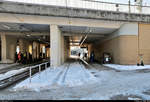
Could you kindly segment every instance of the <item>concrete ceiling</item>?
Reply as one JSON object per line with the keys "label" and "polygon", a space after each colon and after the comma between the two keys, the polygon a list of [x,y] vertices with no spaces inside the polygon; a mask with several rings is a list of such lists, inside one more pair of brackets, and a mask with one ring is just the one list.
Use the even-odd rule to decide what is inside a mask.
{"label": "concrete ceiling", "polygon": [[[0,23],[0,31],[4,31],[17,32],[50,32],[50,29],[49,25],[37,24],[25,24],[21,23],[23,24],[15,23]],[[90,27],[74,26],[59,26],[61,31],[63,32],[67,32],[67,33],[69,32],[70,34],[75,33],[92,34],[109,34],[115,31],[117,29],[115,28],[104,28]]]}
{"label": "concrete ceiling", "polygon": [[86,33],[97,34],[109,34],[115,31],[117,29],[115,28],[103,28],[93,27],[89,27],[75,26],[60,26],[61,31],[69,33],[67,32],[71,33],[69,32],[74,33],[83,33],[88,34]]}
{"label": "concrete ceiling", "polygon": [[49,26],[50,25],[45,25],[37,24],[39,25],[35,24],[25,24],[9,23],[0,23],[0,31],[3,32],[3,31],[10,35],[14,35],[18,38],[22,38],[30,40],[34,40],[45,43],[49,42],[50,36],[49,38],[49,33],[48,34],[44,32],[49,32]]}
{"label": "concrete ceiling", "polygon": [[[99,41],[108,35],[112,33],[118,29],[114,28],[97,28],[95,27],[91,28],[93,27],[88,28],[90,27],[71,26],[60,26],[61,31],[64,33],[64,36],[69,36],[71,40],[69,40],[71,44],[71,46],[73,42],[75,46],[76,45],[79,43],[81,43],[85,36],[86,34],[87,36],[87,37],[84,42],[85,43],[93,43]],[[76,37],[77,36],[79,37]]]}
{"label": "concrete ceiling", "polygon": [[[69,34],[64,36],[70,36],[69,39],[70,43],[77,43],[75,44],[81,43],[81,42],[84,38],[84,36],[88,34],[87,39],[86,37],[85,43],[92,43],[98,41],[109,34],[110,34],[116,30],[118,29],[116,28],[103,28],[91,27],[75,26],[59,26],[60,29],[65,35],[66,33]],[[0,23],[0,31],[17,32],[45,32],[49,33],[50,32],[50,28],[49,25],[37,24],[25,24],[21,23],[23,24],[15,23]],[[31,35],[30,39],[41,39],[44,34],[45,36],[45,33],[42,33],[42,35],[38,37],[37,36],[35,37],[36,36],[32,37]],[[29,33],[23,33],[27,35]],[[47,40],[49,40],[50,37],[49,36]]]}
{"label": "concrete ceiling", "polygon": [[34,24],[24,24],[10,23],[0,23],[0,31],[4,31],[19,32],[49,32],[50,30],[49,29],[49,25]]}

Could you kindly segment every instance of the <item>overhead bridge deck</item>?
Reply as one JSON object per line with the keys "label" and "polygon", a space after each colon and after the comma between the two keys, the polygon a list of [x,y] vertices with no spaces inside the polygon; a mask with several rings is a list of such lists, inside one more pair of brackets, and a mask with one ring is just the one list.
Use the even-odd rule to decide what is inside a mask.
{"label": "overhead bridge deck", "polygon": [[[84,8],[64,6],[48,5],[23,3],[9,2],[3,1],[1,2],[0,3],[0,13],[18,14],[32,15],[47,16],[64,17],[77,18],[92,19],[109,20],[114,21],[118,21],[135,22],[150,22],[150,14],[131,12],[131,13],[127,11],[127,12],[120,11],[106,10],[104,8],[102,9],[90,9],[93,7],[89,8]],[[101,4],[108,6],[106,5],[111,6],[110,4],[103,3]],[[148,7],[143,7],[143,9],[145,9],[149,10],[150,8]],[[126,8],[128,8],[127,5],[122,5]],[[132,10],[136,8],[136,5],[133,9],[131,5]],[[114,8],[113,6],[116,4],[112,4],[113,10]],[[90,3],[92,4],[91,1]]]}

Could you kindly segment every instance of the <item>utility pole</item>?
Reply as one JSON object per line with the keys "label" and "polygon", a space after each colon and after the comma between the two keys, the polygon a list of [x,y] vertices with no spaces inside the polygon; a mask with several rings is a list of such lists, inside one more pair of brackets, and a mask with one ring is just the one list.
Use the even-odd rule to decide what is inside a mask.
{"label": "utility pole", "polygon": [[135,0],[135,4],[138,6],[136,7],[140,14],[142,11],[142,6],[143,0]]}
{"label": "utility pole", "polygon": [[128,10],[129,8],[129,14],[131,12],[131,8],[130,7],[131,3],[130,0],[128,2],[128,8],[129,6]]}

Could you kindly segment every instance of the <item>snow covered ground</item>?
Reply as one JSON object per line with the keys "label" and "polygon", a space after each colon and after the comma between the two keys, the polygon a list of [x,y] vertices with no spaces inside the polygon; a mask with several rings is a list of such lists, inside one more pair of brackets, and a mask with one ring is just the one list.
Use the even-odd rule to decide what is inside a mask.
{"label": "snow covered ground", "polygon": [[58,99],[64,100],[62,99],[73,100],[99,100],[118,99],[137,100],[150,100],[150,94],[143,93],[149,90],[150,90],[150,71],[144,72],[140,71],[140,72],[129,70],[131,71],[125,71],[123,70],[119,72],[113,69],[107,67],[103,69],[107,69],[109,70],[98,70],[103,66],[99,65],[99,69],[98,68],[90,68],[86,69],[83,65],[76,62],[77,63],[65,64],[55,69],[50,68],[44,71],[39,74],[35,74],[32,79],[30,84],[29,82],[29,78],[19,83],[15,86],[14,87],[4,91],[0,91],[0,99],[9,99],[13,100],[20,99],[22,100],[27,99],[35,100],[46,99],[50,100],[51,99],[60,100]]}
{"label": "snow covered ground", "polygon": [[64,64],[64,65],[59,67],[55,69],[49,68],[46,70],[42,72],[35,75],[31,80],[31,82],[30,83],[30,78],[29,78],[24,81],[23,81],[15,86],[14,89],[14,90],[18,90],[19,88],[19,90],[26,89],[34,90],[38,91],[40,89],[47,88],[51,88],[53,86],[65,86],[72,87],[85,84],[90,82],[91,83],[97,81],[97,78],[92,75],[89,71],[85,69],[83,65],[80,65],[77,61],[77,63],[68,64]]}
{"label": "snow covered ground", "polygon": [[150,65],[139,66],[135,65],[125,65],[111,64],[104,64],[104,66],[112,68],[119,70],[132,70],[145,69],[150,69]]}

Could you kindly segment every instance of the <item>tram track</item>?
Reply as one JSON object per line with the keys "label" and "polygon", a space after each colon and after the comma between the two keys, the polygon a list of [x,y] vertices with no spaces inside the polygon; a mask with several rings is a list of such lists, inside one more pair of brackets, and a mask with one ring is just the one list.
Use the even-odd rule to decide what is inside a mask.
{"label": "tram track", "polygon": [[[17,74],[10,76],[6,78],[0,79],[0,90],[1,90],[10,86],[20,81],[25,79],[30,76],[30,67],[33,67],[33,66],[29,66],[29,67],[25,67],[27,68],[22,72],[19,73],[19,71]],[[35,66],[36,66],[33,70],[32,68],[32,73],[31,74],[33,75],[39,72],[38,64],[36,65]],[[45,64],[44,64],[42,65],[41,66],[41,71],[45,70]],[[51,66],[50,65],[49,61],[47,64],[47,67]]]}

